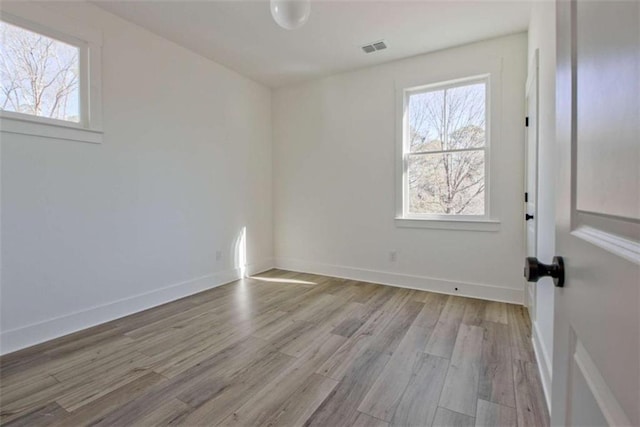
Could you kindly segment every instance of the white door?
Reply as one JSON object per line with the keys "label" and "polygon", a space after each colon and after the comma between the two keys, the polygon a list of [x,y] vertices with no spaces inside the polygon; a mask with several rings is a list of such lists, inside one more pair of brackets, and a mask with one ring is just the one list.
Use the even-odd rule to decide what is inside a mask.
{"label": "white door", "polygon": [[[527,79],[525,97],[526,106],[525,171],[524,218],[526,242],[525,252],[527,257],[537,257],[537,222],[538,214],[537,210],[538,140],[538,51],[536,48]],[[535,294],[536,284],[526,282],[526,299],[532,321],[534,320],[536,295]]]}
{"label": "white door", "polygon": [[592,426],[607,425],[640,425],[640,186],[639,182],[640,144],[640,1],[557,1],[557,121],[558,169],[556,231],[557,254],[564,257],[566,272],[565,288],[556,288],[552,393],[552,424],[557,425]]}

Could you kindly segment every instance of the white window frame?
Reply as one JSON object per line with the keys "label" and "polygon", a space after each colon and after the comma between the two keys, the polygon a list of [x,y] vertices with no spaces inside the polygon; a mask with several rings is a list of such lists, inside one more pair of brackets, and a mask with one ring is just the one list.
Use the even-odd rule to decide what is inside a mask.
{"label": "white window frame", "polygon": [[[396,165],[397,174],[396,205],[396,225],[400,227],[421,228],[449,229],[475,231],[498,231],[500,227],[500,222],[492,216],[491,201],[491,146],[493,125],[492,120],[492,102],[493,94],[491,73],[485,73],[449,80],[417,85],[404,85],[397,88],[398,97]],[[485,147],[463,151],[475,151],[484,150],[485,173],[484,210],[484,215],[415,214],[409,212],[409,189],[407,183],[408,160],[410,153],[408,136],[408,109],[410,96],[416,94],[439,91],[479,83],[485,84],[485,112],[486,116],[485,129]],[[455,152],[460,150],[444,150],[441,152]],[[431,154],[438,154],[438,150]]]}
{"label": "white window frame", "polygon": [[79,122],[55,119],[11,111],[0,111],[0,129],[1,133],[17,134],[93,143],[101,143],[103,134],[102,128],[101,61],[102,36],[100,32],[84,26],[78,22],[57,14],[51,10],[25,2],[10,2],[2,5],[1,21],[38,33],[73,46],[79,48],[79,71],[80,75],[79,90]]}

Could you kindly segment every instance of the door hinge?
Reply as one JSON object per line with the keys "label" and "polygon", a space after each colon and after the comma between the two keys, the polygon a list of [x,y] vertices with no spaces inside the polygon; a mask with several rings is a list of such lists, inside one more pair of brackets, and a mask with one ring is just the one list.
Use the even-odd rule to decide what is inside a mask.
{"label": "door hinge", "polygon": [[525,127],[528,127],[529,125],[529,117],[527,117],[529,116],[525,117]]}
{"label": "door hinge", "polygon": [[524,201],[527,202],[528,202],[528,192],[525,192],[524,195]]}

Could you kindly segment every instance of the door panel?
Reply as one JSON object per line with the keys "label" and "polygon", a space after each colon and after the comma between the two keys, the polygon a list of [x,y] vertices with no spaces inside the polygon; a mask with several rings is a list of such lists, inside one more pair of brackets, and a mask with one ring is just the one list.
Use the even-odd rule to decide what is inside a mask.
{"label": "door panel", "polygon": [[557,194],[556,241],[558,254],[564,256],[567,278],[565,286],[556,290],[552,403],[552,423],[559,425],[601,425],[604,419],[610,425],[640,425],[640,237],[638,217],[640,211],[639,154],[640,91],[638,76],[640,60],[640,2],[584,1],[557,1],[557,65],[556,88],[557,139],[559,164]]}
{"label": "door panel", "polygon": [[580,146],[577,152],[577,210],[640,220],[640,209],[636,184],[638,180],[638,163],[640,159],[640,145],[637,138],[637,126],[640,112],[637,107],[637,99],[640,88],[637,60],[638,39],[637,26],[638,19],[635,2],[578,2],[577,7],[576,48],[577,64],[577,137]]}

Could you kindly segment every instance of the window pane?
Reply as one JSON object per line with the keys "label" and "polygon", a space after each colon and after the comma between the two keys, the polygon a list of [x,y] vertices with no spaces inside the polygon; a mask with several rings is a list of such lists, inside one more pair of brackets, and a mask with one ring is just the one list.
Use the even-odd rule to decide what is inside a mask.
{"label": "window pane", "polygon": [[409,213],[414,214],[471,215],[484,215],[485,211],[484,200],[485,154],[484,150],[446,153],[409,155],[407,177],[409,204]]}
{"label": "window pane", "polygon": [[485,146],[486,110],[485,102],[486,94],[486,83],[477,83],[469,85],[423,93],[411,94],[408,101],[409,146],[410,152],[421,152],[457,149],[479,148]]}
{"label": "window pane", "polygon": [[0,21],[0,81],[1,85],[0,102],[0,109],[7,111],[16,112],[38,116],[76,122],[80,122],[79,105],[79,48],[31,31]]}
{"label": "window pane", "polygon": [[410,95],[408,108],[409,136],[409,146],[411,152],[437,151],[443,150],[445,125],[444,118],[444,90],[415,94]]}
{"label": "window pane", "polygon": [[485,123],[486,119],[485,96],[486,91],[484,83],[475,84],[448,89],[445,96],[447,125],[447,149],[479,148],[485,146]]}

